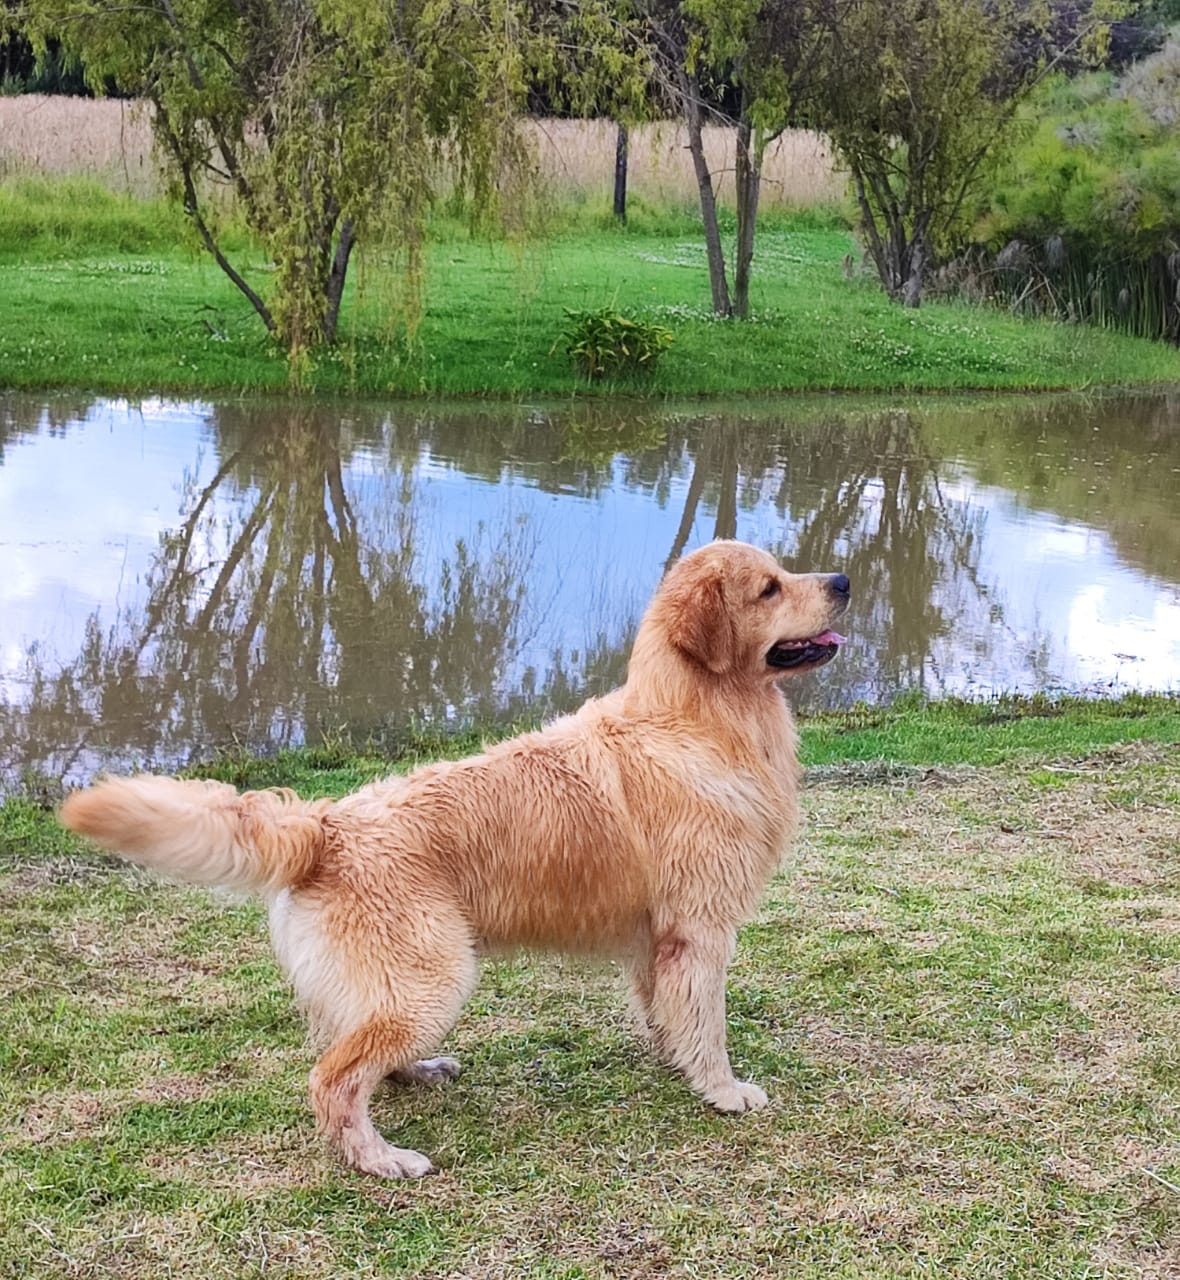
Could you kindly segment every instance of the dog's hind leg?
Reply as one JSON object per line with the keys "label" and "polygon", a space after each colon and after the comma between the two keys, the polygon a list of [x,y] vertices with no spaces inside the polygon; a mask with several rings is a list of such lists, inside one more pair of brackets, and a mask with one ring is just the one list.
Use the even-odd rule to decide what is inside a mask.
{"label": "dog's hind leg", "polygon": [[417,1029],[396,1017],[381,1017],[370,1020],[337,1042],[320,1060],[310,1076],[311,1097],[319,1129],[349,1167],[383,1177],[421,1177],[434,1171],[429,1158],[415,1151],[391,1146],[379,1135],[369,1115],[369,1100],[379,1080],[397,1064],[413,1059],[420,1050]]}
{"label": "dog's hind leg", "polygon": [[726,973],[733,949],[733,936],[720,930],[687,924],[662,931],[655,941],[648,970],[635,982],[635,993],[644,1005],[656,1052],[669,1065],[683,1073],[693,1090],[717,1110],[736,1112],[758,1109],[766,1105],[768,1096],[756,1085],[735,1079],[726,1050],[725,1001]]}
{"label": "dog's hind leg", "polygon": [[368,1113],[372,1093],[385,1076],[416,1079],[450,1077],[458,1070],[453,1059],[422,1059],[445,1038],[474,984],[477,966],[469,948],[451,951],[434,950],[426,964],[421,956],[413,968],[400,968],[372,1014],[338,1038],[318,1062],[311,1075],[310,1091],[319,1129],[348,1166],[381,1177],[421,1177],[434,1171],[429,1159],[418,1152],[391,1146],[377,1131]]}

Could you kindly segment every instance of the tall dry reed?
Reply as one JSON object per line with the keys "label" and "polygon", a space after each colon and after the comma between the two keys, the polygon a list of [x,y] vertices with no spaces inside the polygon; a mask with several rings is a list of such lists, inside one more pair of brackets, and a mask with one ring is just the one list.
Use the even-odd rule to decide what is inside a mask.
{"label": "tall dry reed", "polygon": [[150,120],[145,109],[137,103],[41,95],[0,96],[0,178],[30,175],[88,177],[118,193],[148,197],[159,194],[161,185],[152,153]]}
{"label": "tall dry reed", "polygon": [[[145,108],[135,103],[38,95],[0,97],[0,177],[34,174],[88,177],[117,192],[140,196],[159,195],[161,184],[152,153],[150,122]],[[616,129],[610,122],[541,120],[531,122],[541,171],[555,198],[609,200],[613,185]],[[691,205],[697,200],[697,186],[683,128],[670,121],[632,129],[629,146],[629,193],[660,207]],[[838,200],[844,186],[825,141],[818,135],[797,130],[785,134],[772,145],[765,160],[764,205],[806,207]],[[705,146],[723,204],[733,203],[734,131],[712,127],[705,130]]]}
{"label": "tall dry reed", "polygon": [[[556,193],[581,198],[610,197],[613,188],[617,127],[606,121],[539,120],[532,123],[541,171]],[[765,161],[763,199],[766,205],[806,207],[840,200],[845,186],[835,167],[831,152],[821,135],[803,131],[790,131],[771,144]],[[672,121],[632,128],[629,138],[628,191],[658,206],[694,205],[699,195],[684,128]],[[721,202],[732,206],[735,141],[734,130],[710,126],[704,130],[705,148]]]}

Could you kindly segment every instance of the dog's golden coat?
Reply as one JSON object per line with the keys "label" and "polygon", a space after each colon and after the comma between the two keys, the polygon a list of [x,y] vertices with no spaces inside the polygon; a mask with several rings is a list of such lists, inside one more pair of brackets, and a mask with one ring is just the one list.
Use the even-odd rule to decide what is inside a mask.
{"label": "dog's golden coat", "polygon": [[796,732],[768,655],[777,644],[821,636],[847,605],[847,579],[786,573],[767,554],[743,544],[718,541],[688,556],[668,573],[641,623],[624,687],[541,730],[500,743],[475,758],[435,764],[369,786],[337,802],[304,802],[287,792],[238,793],[229,785],[146,776],[105,782],[67,798],[62,821],[130,858],[189,881],[255,890],[267,897],[274,947],[325,1052],[312,1074],[312,1099],[320,1127],[348,1164],[382,1176],[418,1176],[432,1169],[424,1155],[388,1146],[369,1120],[368,1099],[382,1077],[438,1081],[458,1071],[452,1058],[423,1058],[441,1044],[476,982],[478,952],[486,948],[529,946],[601,952],[621,958],[631,973],[634,1005],[657,1051],[714,1107],[735,1112],[765,1105],[764,1092],[733,1077],[725,1047],[724,983],[739,924],[749,917],[797,822]]}

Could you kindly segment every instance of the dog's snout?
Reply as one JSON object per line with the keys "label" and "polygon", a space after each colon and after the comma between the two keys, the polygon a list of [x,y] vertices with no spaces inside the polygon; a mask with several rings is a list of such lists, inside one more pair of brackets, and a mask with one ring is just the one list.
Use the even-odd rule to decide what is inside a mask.
{"label": "dog's snout", "polygon": [[834,574],[829,577],[829,588],[832,593],[838,596],[847,597],[850,595],[850,580],[845,574]]}

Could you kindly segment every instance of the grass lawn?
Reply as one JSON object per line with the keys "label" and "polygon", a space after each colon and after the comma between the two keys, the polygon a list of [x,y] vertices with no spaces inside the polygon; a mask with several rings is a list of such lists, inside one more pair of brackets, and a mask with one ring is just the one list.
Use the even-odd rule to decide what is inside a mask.
{"label": "grass lawn", "polygon": [[[0,811],[0,1129],[0,1275],[36,1277],[564,1277],[1176,1277],[1180,1256],[1180,703],[1164,697],[1105,704],[1015,702],[829,716],[805,726],[807,831],[742,937],[730,984],[730,1047],[738,1069],[769,1088],[772,1108],[739,1119],[714,1115],[649,1059],[626,1025],[618,973],[573,960],[535,957],[493,961],[448,1044],[466,1070],[454,1085],[379,1093],[373,1112],[386,1133],[433,1156],[443,1172],[419,1184],[384,1184],[341,1170],[316,1138],[304,1091],[310,1057],[266,942],[259,908],[161,884],[80,847],[33,801],[12,799]],[[265,761],[226,758],[205,771],[251,785],[290,781],[306,794],[338,793],[389,767],[391,760],[334,749]],[[422,741],[408,746],[398,767],[439,750]]]}
{"label": "grass lawn", "polygon": [[[938,302],[910,312],[889,303],[867,274],[848,281],[842,264],[854,245],[837,222],[814,215],[769,219],[759,235],[751,322],[719,322],[710,317],[703,243],[689,216],[643,217],[630,232],[587,227],[548,239],[520,244],[473,239],[452,226],[443,228],[428,252],[423,319],[414,344],[392,335],[389,319],[397,291],[395,271],[382,260],[361,261],[353,272],[342,343],[306,375],[308,388],[328,392],[516,396],[571,393],[714,394],[783,390],[1037,388],[1180,381],[1180,354],[1173,348],[1086,327],[1019,320],[998,311]],[[0,387],[65,387],[138,392],[284,389],[290,384],[288,365],[268,341],[253,311],[208,258],[183,245],[184,229],[162,208],[113,197],[83,183],[0,183]],[[658,321],[676,338],[651,381],[590,386],[572,371],[561,337],[565,310],[609,306]],[[269,275],[257,249],[241,236],[231,238],[232,256],[264,293]]]}

